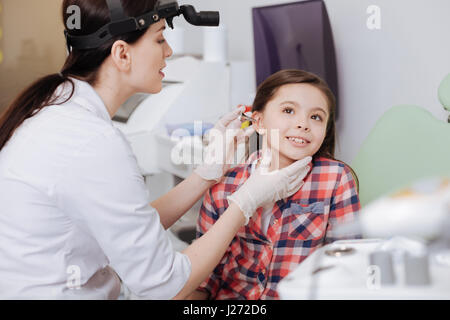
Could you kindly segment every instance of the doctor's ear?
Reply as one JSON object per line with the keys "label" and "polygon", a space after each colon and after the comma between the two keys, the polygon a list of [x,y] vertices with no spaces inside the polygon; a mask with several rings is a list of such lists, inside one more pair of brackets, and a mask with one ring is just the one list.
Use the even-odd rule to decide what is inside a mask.
{"label": "doctor's ear", "polygon": [[115,41],[111,49],[111,57],[114,64],[120,71],[128,71],[131,67],[131,56],[130,45],[126,42],[122,40],[117,40],[119,41]]}
{"label": "doctor's ear", "polygon": [[263,114],[260,112],[256,111],[252,113],[252,118],[256,120],[256,122],[253,122],[252,125],[257,133],[261,135],[263,135],[265,131],[264,129],[265,129],[263,125]]}

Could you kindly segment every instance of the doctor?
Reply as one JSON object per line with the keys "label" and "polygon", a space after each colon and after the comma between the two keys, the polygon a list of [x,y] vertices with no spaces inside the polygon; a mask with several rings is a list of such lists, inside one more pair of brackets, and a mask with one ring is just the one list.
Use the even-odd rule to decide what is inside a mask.
{"label": "doctor", "polygon": [[[111,119],[123,103],[136,92],[157,93],[161,91],[165,61],[173,52],[163,37],[166,20],[158,16],[148,27],[104,39],[100,45],[81,49],[75,47],[77,36],[90,35],[120,16],[114,1],[63,0],[63,21],[69,19],[68,8],[77,4],[81,13],[81,29],[68,30],[72,48],[61,73],[44,76],[22,92],[9,107],[0,120],[0,299],[117,299],[120,289],[120,278],[136,297],[151,299],[184,299],[209,275],[218,263],[238,230],[244,226],[257,207],[289,196],[299,189],[308,170],[306,159],[273,174],[255,173],[238,191],[241,203],[231,203],[226,211],[211,229],[182,253],[175,252],[165,230],[175,222],[214,184],[223,176],[226,166],[222,164],[202,165],[189,177],[164,196],[150,204],[149,195],[130,147],[123,135],[112,124]],[[123,10],[128,16],[137,17],[156,9],[154,0],[122,0]],[[222,118],[215,128],[223,132],[239,123],[237,111]]]}

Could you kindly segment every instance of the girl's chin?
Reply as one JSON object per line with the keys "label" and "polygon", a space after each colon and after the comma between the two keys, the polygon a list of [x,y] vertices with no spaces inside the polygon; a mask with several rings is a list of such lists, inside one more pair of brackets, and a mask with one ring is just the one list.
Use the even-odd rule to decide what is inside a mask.
{"label": "girl's chin", "polygon": [[299,160],[303,159],[306,157],[310,156],[312,155],[306,152],[280,152],[280,156],[284,158],[286,162],[290,162],[292,163]]}
{"label": "girl's chin", "polygon": [[277,160],[276,156],[277,154],[278,155],[278,165],[274,165],[280,169],[281,169],[288,166],[296,161],[304,159],[306,157],[311,156],[313,155],[309,153],[311,152],[306,152],[306,150],[300,150],[302,151],[296,150],[285,150],[287,149],[283,148],[280,150],[272,149],[276,154],[271,156],[273,161],[277,161]]}

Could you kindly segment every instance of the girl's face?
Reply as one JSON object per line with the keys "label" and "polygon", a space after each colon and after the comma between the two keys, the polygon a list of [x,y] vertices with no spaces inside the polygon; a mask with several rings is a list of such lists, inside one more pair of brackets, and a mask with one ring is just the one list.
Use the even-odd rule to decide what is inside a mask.
{"label": "girl's face", "polygon": [[252,116],[256,120],[255,127],[256,131],[264,135],[265,144],[264,148],[269,148],[278,153],[279,163],[279,167],[282,168],[296,161],[315,154],[320,148],[325,138],[329,113],[327,100],[324,94],[317,88],[309,84],[289,84],[283,86],[278,89],[274,96],[266,105],[263,112],[255,111]]}
{"label": "girl's face", "polygon": [[163,32],[165,29],[165,19],[162,20],[154,24],[152,24],[145,34],[132,46],[132,57],[133,55],[131,70],[133,74],[132,80],[132,84],[136,92],[151,93],[159,93],[162,89],[162,81],[164,77],[162,69],[166,67],[166,63],[165,60],[171,56],[173,52],[163,36]]}

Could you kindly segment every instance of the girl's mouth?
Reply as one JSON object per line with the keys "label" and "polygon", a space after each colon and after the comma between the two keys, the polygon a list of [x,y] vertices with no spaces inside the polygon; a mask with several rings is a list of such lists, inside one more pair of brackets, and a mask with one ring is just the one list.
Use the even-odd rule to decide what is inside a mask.
{"label": "girl's mouth", "polygon": [[293,146],[298,147],[304,147],[310,143],[311,142],[303,138],[297,137],[286,137],[286,138]]}

